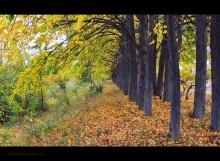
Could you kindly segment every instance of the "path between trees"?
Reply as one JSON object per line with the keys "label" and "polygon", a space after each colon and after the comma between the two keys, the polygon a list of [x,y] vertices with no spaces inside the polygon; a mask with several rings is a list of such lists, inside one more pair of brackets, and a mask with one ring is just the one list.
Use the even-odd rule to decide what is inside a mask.
{"label": "path between trees", "polygon": [[135,103],[128,100],[128,96],[125,96],[119,88],[114,85],[110,80],[104,86],[103,93],[95,98],[90,99],[81,109],[81,113],[77,115],[73,115],[65,120],[65,122],[55,127],[43,138],[32,138],[31,142],[32,146],[107,146],[171,146],[190,146],[197,145],[201,146],[206,145],[219,145],[220,132],[212,132],[209,130],[210,122],[210,107],[207,108],[208,112],[207,117],[200,119],[194,119],[188,116],[191,111],[192,111],[193,101],[183,101],[181,104],[181,135],[179,140],[175,142],[168,138],[169,112],[170,114],[169,104],[163,102],[157,97],[153,97],[152,107],[153,117],[146,117],[143,111],[138,110],[138,108]]}

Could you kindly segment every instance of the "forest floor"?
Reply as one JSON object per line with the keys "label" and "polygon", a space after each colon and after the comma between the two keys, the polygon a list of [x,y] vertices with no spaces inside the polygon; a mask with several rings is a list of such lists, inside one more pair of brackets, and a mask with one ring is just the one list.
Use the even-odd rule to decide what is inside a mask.
{"label": "forest floor", "polygon": [[[51,125],[51,128],[48,124],[44,126],[40,130],[44,129],[44,132],[40,135],[36,135],[37,131],[34,131],[34,126],[31,127],[34,134],[30,135],[30,129],[26,130],[29,134],[23,132],[24,125],[15,129],[8,129],[15,134],[14,139],[10,139],[10,144],[4,144],[8,145],[45,146],[220,146],[220,132],[209,131],[210,123],[210,112],[211,108],[209,99],[207,102],[206,114],[205,118],[196,119],[190,117],[193,106],[193,100],[182,100],[181,105],[181,135],[178,141],[174,141],[168,138],[170,108],[169,103],[164,103],[157,97],[153,97],[153,105],[152,107],[153,117],[146,117],[142,111],[140,111],[135,103],[128,100],[128,96],[125,96],[119,88],[114,85],[111,81],[107,81],[104,86],[103,93],[91,98],[86,101],[86,103],[79,108],[75,108],[73,112],[66,114],[62,120],[56,124]],[[36,122],[43,125],[39,118]],[[29,137],[24,137],[24,135],[29,135]],[[16,141],[14,140],[20,140],[20,142]]]}

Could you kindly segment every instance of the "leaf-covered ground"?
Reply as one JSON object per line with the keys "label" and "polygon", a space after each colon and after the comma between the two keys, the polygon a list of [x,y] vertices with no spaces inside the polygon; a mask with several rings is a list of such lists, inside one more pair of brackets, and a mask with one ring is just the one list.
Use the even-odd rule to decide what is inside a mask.
{"label": "leaf-covered ground", "polygon": [[123,94],[121,90],[116,87],[113,83],[109,81],[105,84],[103,93],[95,98],[91,99],[80,109],[80,113],[69,115],[63,123],[55,127],[42,138],[37,138],[35,137],[31,139],[31,145],[34,146],[106,146],[216,146],[220,145],[220,132],[214,132],[209,130],[210,122],[210,102],[208,102],[207,109],[207,113],[206,118],[196,119],[189,117],[193,107],[193,100],[185,101],[184,99],[181,104],[181,136],[179,140],[175,142],[168,138],[169,116],[170,111],[168,103],[164,103],[156,97],[153,97],[153,117],[145,117],[143,111],[139,111],[135,103],[128,100],[128,97]]}

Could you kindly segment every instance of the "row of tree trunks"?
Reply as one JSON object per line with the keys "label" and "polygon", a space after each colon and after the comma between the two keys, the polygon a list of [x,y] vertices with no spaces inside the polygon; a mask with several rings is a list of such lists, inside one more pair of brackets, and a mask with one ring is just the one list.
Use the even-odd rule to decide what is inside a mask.
{"label": "row of tree trunks", "polygon": [[[205,115],[205,111],[206,85],[206,81],[207,59],[207,16],[205,15],[196,15],[196,72],[195,91],[193,117],[197,118],[204,117]],[[211,124],[210,129],[219,131],[220,129],[220,44],[220,15],[211,15],[210,39],[211,57],[211,69],[212,91],[212,98],[211,119]]]}
{"label": "row of tree trunks", "polygon": [[[126,33],[124,32],[122,32],[122,36],[119,39],[119,49],[118,53],[115,54],[115,60],[117,60],[115,65],[116,65],[112,74],[112,78],[114,83],[122,90],[125,95],[127,95],[129,94],[129,90],[131,85],[130,76],[130,45],[128,42],[128,37]],[[127,25],[127,18],[126,18],[124,19],[123,20],[126,27]]]}
{"label": "row of tree trunks", "polygon": [[[159,93],[160,97],[162,97],[163,82],[164,68],[165,72],[169,76],[167,80],[168,90],[163,90],[167,92],[167,96],[173,95],[178,98],[177,91],[173,90],[178,86],[176,79],[175,75],[177,74],[176,71],[172,71],[169,69],[177,69],[172,66],[178,66],[178,52],[176,55],[177,50],[174,43],[173,47],[167,44],[172,44],[172,42],[168,43],[168,40],[176,42],[175,37],[176,37],[175,24],[173,24],[172,32],[175,34],[173,39],[171,36],[171,40],[167,39],[168,36],[165,34],[163,39],[162,48],[160,59],[160,66],[158,80],[156,81],[156,38],[154,32],[155,22],[154,24],[155,16],[153,15],[139,15],[139,39],[138,58],[137,56],[136,49],[133,43],[133,41],[123,34],[122,35],[123,38],[119,40],[120,48],[119,52],[115,55],[118,62],[115,71],[113,75],[113,80],[126,94],[126,87],[128,88],[127,92],[131,101],[135,101],[137,103],[140,110],[143,110],[146,116],[152,116],[152,95]],[[171,137],[176,137],[176,135],[173,131],[177,132],[174,124],[172,123],[177,123],[173,120],[177,119],[175,112],[175,108],[178,103],[173,98],[173,104],[171,100],[171,109],[174,108],[171,119],[170,129]],[[133,15],[128,15],[126,18],[127,24],[127,28],[129,32],[129,38],[135,38],[134,25],[134,19]],[[125,78],[125,72],[128,73],[128,77]],[[173,85],[171,79],[171,75],[173,79]],[[158,86],[159,90],[157,90],[157,83],[159,87]],[[128,85],[124,85],[126,81]],[[164,100],[169,101],[168,98]],[[124,83],[120,83],[121,80]],[[138,65],[137,62],[137,57],[138,59]],[[169,85],[172,84],[173,86]],[[172,95],[171,90],[173,93]],[[171,55],[171,57],[168,56]]]}
{"label": "row of tree trunks", "polygon": [[[153,31],[155,26],[155,15],[138,15],[139,23],[139,45],[138,49],[134,44],[135,39],[134,19],[133,15],[127,15],[125,21],[127,21],[126,28],[127,26],[128,33],[122,33],[122,38],[119,42],[121,50],[115,55],[118,61],[112,76],[114,82],[122,89],[124,93],[129,95],[129,99],[136,102],[140,110],[144,110],[145,116],[152,116],[152,94],[159,96],[164,101],[171,102],[170,108],[171,108],[170,116],[169,135],[172,139],[177,140],[180,135],[180,82],[179,57],[182,45],[183,28],[182,15],[165,15],[164,17],[167,28],[167,34],[163,33],[163,38],[161,46],[157,82],[156,79],[156,59],[157,55],[156,48],[156,37]],[[193,118],[205,117],[205,105],[207,58],[207,15],[196,15],[196,71],[194,101]],[[212,102],[211,125],[211,130],[220,130],[220,51],[220,37],[220,15],[211,15],[211,56],[212,88]]]}

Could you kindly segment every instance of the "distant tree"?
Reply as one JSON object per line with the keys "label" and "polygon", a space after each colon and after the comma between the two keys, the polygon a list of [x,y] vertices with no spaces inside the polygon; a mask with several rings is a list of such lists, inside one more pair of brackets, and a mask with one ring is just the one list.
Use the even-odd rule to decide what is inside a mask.
{"label": "distant tree", "polygon": [[164,75],[165,63],[165,59],[167,48],[167,34],[166,36],[164,33],[163,38],[161,45],[161,50],[159,62],[158,74],[156,90],[156,95],[160,97],[161,100],[162,98],[163,87],[164,81],[164,77],[163,79]]}

